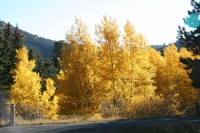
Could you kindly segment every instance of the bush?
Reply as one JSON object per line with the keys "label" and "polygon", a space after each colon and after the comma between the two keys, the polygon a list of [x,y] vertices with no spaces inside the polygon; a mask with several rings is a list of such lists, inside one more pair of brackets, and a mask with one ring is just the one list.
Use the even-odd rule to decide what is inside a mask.
{"label": "bush", "polygon": [[42,118],[43,114],[43,112],[41,108],[41,107],[32,104],[35,104],[33,103],[32,103],[29,101],[25,102],[22,102],[15,105],[15,110],[16,116],[20,117],[26,120],[32,120]]}

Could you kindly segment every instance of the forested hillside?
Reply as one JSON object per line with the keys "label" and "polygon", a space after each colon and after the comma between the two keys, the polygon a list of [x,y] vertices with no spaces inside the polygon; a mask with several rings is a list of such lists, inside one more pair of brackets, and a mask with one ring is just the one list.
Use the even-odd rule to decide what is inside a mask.
{"label": "forested hillside", "polygon": [[[49,58],[51,55],[51,53],[53,49],[54,41],[52,40],[41,37],[37,36],[39,35],[34,35],[28,32],[24,31],[20,29],[20,32],[25,35],[25,46],[29,49],[37,49],[35,50],[39,51],[43,58]],[[3,29],[3,28],[6,24],[5,22],[0,20],[0,28]],[[12,27],[14,27],[13,25]]]}

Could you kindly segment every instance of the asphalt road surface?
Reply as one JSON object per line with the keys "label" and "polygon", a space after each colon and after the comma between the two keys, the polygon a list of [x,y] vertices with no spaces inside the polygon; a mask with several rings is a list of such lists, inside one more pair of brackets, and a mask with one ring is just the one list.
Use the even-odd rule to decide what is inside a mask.
{"label": "asphalt road surface", "polygon": [[50,124],[44,125],[24,126],[4,127],[0,128],[0,133],[52,133],[126,133],[153,132],[160,132],[162,133],[167,132],[172,133],[170,132],[175,132],[200,133],[200,118],[194,117],[196,118],[180,118],[160,119],[156,119],[136,120],[116,121],[110,122],[87,123],[67,124]]}

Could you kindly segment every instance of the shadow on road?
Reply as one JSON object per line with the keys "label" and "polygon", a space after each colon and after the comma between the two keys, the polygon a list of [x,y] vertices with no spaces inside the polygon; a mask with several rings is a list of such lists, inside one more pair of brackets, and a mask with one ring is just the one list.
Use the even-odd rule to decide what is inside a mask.
{"label": "shadow on road", "polygon": [[76,126],[74,126],[74,128],[69,129],[69,127],[65,127],[57,129],[50,130],[47,132],[54,133],[102,133],[181,133],[185,132],[190,133],[200,133],[200,120],[199,118],[193,119],[182,118],[179,118],[175,119],[157,119],[139,120],[123,121],[109,122],[95,123],[83,124]]}

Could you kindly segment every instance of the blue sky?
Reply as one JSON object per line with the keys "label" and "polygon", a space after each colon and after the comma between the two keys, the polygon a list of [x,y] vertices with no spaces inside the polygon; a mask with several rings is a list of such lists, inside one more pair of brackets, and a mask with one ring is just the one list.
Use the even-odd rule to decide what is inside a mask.
{"label": "blue sky", "polygon": [[31,33],[44,37],[55,40],[64,40],[67,32],[74,23],[74,19],[75,17],[79,18],[86,23],[92,36],[94,36],[94,28],[96,24],[99,24],[104,15],[109,16],[116,19],[122,31],[125,23],[128,18],[131,21],[137,31],[145,36],[150,44],[157,44],[170,43],[176,40],[178,25],[184,25],[183,18],[187,16],[187,10],[191,9],[190,0],[0,0],[0,19],[6,22],[9,22],[14,25],[18,24],[20,28]]}

